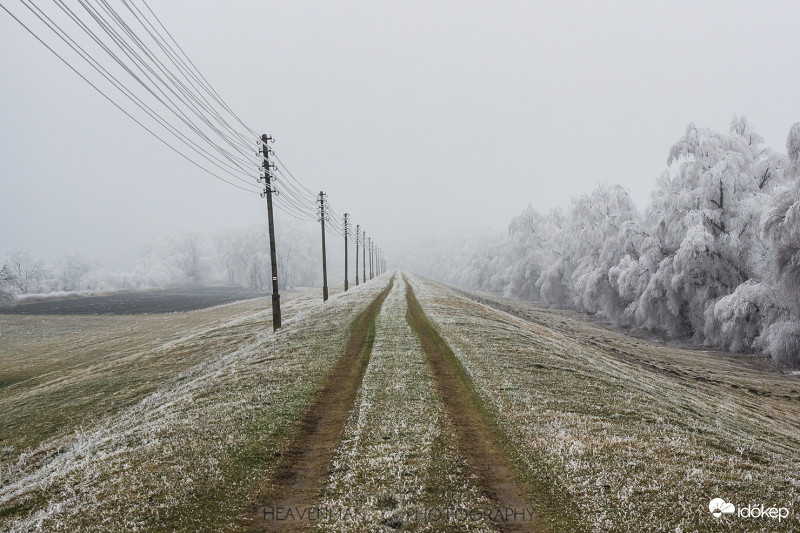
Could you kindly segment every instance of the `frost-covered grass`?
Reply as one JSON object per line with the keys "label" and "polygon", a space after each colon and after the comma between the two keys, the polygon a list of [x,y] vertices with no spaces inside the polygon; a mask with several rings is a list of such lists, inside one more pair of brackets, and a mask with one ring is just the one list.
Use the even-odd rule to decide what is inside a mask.
{"label": "frost-covered grass", "polygon": [[[66,316],[0,316],[0,433],[5,445],[20,450],[36,447],[41,440],[91,424],[99,417],[112,414],[171,383],[184,371],[218,354],[252,340],[258,332],[272,329],[268,299],[259,299],[186,313],[132,316],[90,315]],[[296,294],[286,300],[286,312],[290,315],[315,302],[311,294]]]}
{"label": "frost-covered grass", "polygon": [[[84,290],[77,291],[55,291],[43,293],[34,293],[19,295],[15,295],[15,302],[18,303],[48,299],[54,299],[76,297],[97,295],[98,291]],[[107,292],[115,292],[113,291],[104,291]]]}
{"label": "frost-covered grass", "polygon": [[[317,292],[285,301],[284,329],[272,334],[267,298],[182,314],[126,317],[0,317],[0,515],[1,531],[213,531],[245,529],[258,491],[268,482],[274,456],[346,345],[351,322],[389,282],[384,276],[320,303]],[[569,313],[539,310],[520,303],[500,302],[525,320],[416,277],[409,277],[420,305],[466,369],[528,483],[543,497],[536,505],[556,528],[559,513],[579,521],[581,531],[705,531],[719,529],[738,531],[792,531],[798,528],[800,469],[800,377],[760,367],[759,361],[672,347],[629,337]],[[373,351],[319,506],[356,510],[345,519],[318,523],[319,529],[330,531],[390,530],[399,525],[411,530],[441,531],[447,523],[406,520],[428,509],[480,508],[486,505],[458,452],[457,438],[417,338],[406,320],[405,285],[398,278],[376,321]],[[710,516],[707,502],[717,496],[739,505],[789,506],[789,521]]]}
{"label": "frost-covered grass", "polygon": [[[550,513],[563,513],[577,519],[586,531],[704,531],[720,529],[735,531],[797,531],[800,512],[800,379],[724,354],[677,348],[629,337],[567,313],[534,310],[508,301],[502,302],[532,319],[527,321],[460,295],[448,288],[411,276],[417,299],[470,375],[497,424],[515,451],[517,464],[532,485],[551,503]],[[748,519],[735,516],[712,517],[708,509],[709,499],[720,496],[738,507],[753,504],[790,508],[790,520]],[[552,501],[552,494],[564,494],[562,501]]]}
{"label": "frost-covered grass", "polygon": [[360,390],[345,428],[343,440],[336,453],[320,508],[331,510],[318,525],[318,530],[343,532],[390,531],[399,528],[409,531],[491,530],[483,520],[466,521],[464,510],[491,508],[490,502],[480,494],[457,448],[456,436],[417,336],[407,322],[405,284],[400,277],[395,277],[393,289],[384,302],[377,320],[372,354]]}
{"label": "frost-covered grass", "polygon": [[0,360],[21,378],[0,389],[0,429],[3,439],[0,490],[0,531],[220,531],[241,527],[276,450],[345,346],[351,321],[385,286],[385,277],[334,296],[324,305],[316,293],[284,301],[284,329],[272,334],[268,299],[247,301],[185,314],[125,317],[3,317]]}

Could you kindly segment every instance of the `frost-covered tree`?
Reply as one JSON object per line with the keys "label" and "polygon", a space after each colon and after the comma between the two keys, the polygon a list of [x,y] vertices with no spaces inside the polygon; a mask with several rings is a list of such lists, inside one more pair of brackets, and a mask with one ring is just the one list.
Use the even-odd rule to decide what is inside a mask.
{"label": "frost-covered tree", "polygon": [[783,311],[778,319],[767,328],[759,342],[759,346],[777,359],[795,364],[800,363],[800,123],[795,123],[790,130],[787,140],[787,163],[785,171],[789,184],[775,194],[763,219],[764,236],[771,246],[771,257],[772,277],[779,290],[778,300]]}
{"label": "frost-covered tree", "polygon": [[233,230],[226,231],[216,237],[215,242],[216,253],[222,265],[225,282],[232,285],[236,284],[244,286],[254,290],[263,290],[267,284],[268,271],[270,267],[268,250],[264,250],[267,241],[266,231],[259,227],[250,227],[249,231]]}
{"label": "frost-covered tree", "polygon": [[749,280],[737,287],[733,293],[719,299],[709,306],[705,331],[707,343],[717,345],[734,352],[741,352],[751,350],[765,332],[781,315],[778,292],[773,284]]}
{"label": "frost-covered tree", "polygon": [[75,291],[84,288],[82,284],[82,279],[90,270],[89,262],[78,251],[69,251],[64,253],[56,265],[55,276],[56,290],[67,291]]}
{"label": "frost-covered tree", "polygon": [[40,292],[42,288],[42,283],[45,277],[45,272],[41,261],[34,261],[27,250],[17,249],[8,253],[6,261],[6,265],[13,279],[13,284],[18,294],[27,294]]}
{"label": "frost-covered tree", "polygon": [[[277,230],[276,235],[276,243],[278,254],[279,279],[283,288],[290,288],[302,286],[312,286],[321,284],[321,249],[319,245],[319,235],[317,225],[310,225],[297,221],[284,220]],[[265,269],[270,270],[269,250],[265,246]],[[268,234],[265,226],[262,243],[268,246]],[[266,277],[267,288],[271,289],[271,272]]]}
{"label": "frost-covered tree", "polygon": [[491,284],[501,290],[508,296],[534,300],[540,299],[540,291],[537,283],[546,262],[544,256],[546,248],[546,224],[545,217],[529,205],[522,213],[513,219],[509,225],[509,232],[507,240],[500,248],[498,255],[497,273]]}
{"label": "frost-covered tree", "polygon": [[9,307],[13,305],[15,298],[13,292],[14,279],[6,264],[0,267],[0,307]]}
{"label": "frost-covered tree", "polygon": [[[271,287],[271,267],[269,251],[269,240],[265,223],[241,228],[231,228],[211,236],[182,232],[161,241],[144,247],[137,272],[152,286],[164,286],[188,284],[218,284],[237,285],[257,291],[269,291]],[[282,221],[276,234],[280,287],[285,288],[315,284],[321,260],[317,242],[318,236],[313,226],[302,226],[290,221]]]}
{"label": "frost-covered tree", "polygon": [[609,270],[617,264],[625,254],[625,243],[631,224],[637,223],[638,215],[635,206],[627,192],[620,186],[599,186],[592,192],[573,201],[570,217],[571,238],[569,247],[570,261],[574,266],[571,278],[573,288],[573,305],[580,310],[599,314],[615,320],[623,308],[617,287],[613,286],[609,277]]}
{"label": "frost-covered tree", "polygon": [[654,317],[668,325],[665,333],[693,335],[698,341],[708,334],[707,321],[713,317],[711,309],[719,298],[729,295],[743,282],[761,278],[766,251],[760,241],[759,218],[768,197],[767,191],[777,182],[780,173],[780,157],[762,145],[763,140],[745,119],[735,117],[727,134],[689,125],[685,134],[671,149],[667,164],[672,167],[662,175],[646,215],[650,234],[657,240],[662,256],[637,304],[638,320],[655,326]]}
{"label": "frost-covered tree", "polygon": [[795,123],[792,128],[787,140],[788,163],[786,169],[786,175],[791,181],[786,187],[778,191],[773,197],[763,222],[764,232],[772,247],[772,265],[775,278],[789,298],[787,299],[794,311],[800,311],[800,123]]}
{"label": "frost-covered tree", "polygon": [[570,256],[569,221],[567,215],[560,209],[556,208],[549,212],[545,219],[545,242],[543,248],[544,262],[541,273],[536,283],[543,301],[558,306],[568,306],[573,300],[573,292],[571,284],[571,276],[573,269]]}
{"label": "frost-covered tree", "polygon": [[170,239],[169,243],[170,247],[169,251],[171,260],[176,268],[181,272],[187,283],[194,284],[199,284],[202,280],[204,274],[206,270],[206,266],[202,260],[203,252],[204,254],[203,245],[200,238],[196,233],[190,232],[181,232]]}

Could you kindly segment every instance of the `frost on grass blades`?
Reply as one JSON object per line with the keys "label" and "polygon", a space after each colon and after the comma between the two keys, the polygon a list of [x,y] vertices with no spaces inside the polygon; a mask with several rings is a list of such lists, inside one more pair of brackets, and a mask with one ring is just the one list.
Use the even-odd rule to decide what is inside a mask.
{"label": "frost on grass blades", "polygon": [[[91,389],[71,386],[100,372],[107,387],[109,380],[117,389],[97,386],[93,395],[124,398],[128,386],[138,390],[137,381],[161,380],[157,390],[124,401],[122,407],[106,415],[97,405],[83,415],[81,423],[61,428],[26,448],[3,447],[0,528],[4,531],[219,531],[238,527],[255,490],[259,487],[283,436],[309,400],[345,342],[349,322],[381,290],[378,282],[332,296],[324,306],[314,297],[287,301],[285,327],[276,334],[269,332],[269,315],[262,308],[232,319],[224,312],[249,303],[235,304],[216,309],[218,321],[139,352],[113,353],[97,367],[85,363],[80,372],[41,376],[30,388],[25,382],[2,390],[3,417],[10,409],[18,411],[38,396],[43,403],[66,402],[79,406],[81,401],[92,398]],[[218,346],[201,361],[178,370],[172,365],[195,358],[202,346]],[[158,318],[140,335],[154,337],[164,334],[164,319]],[[125,359],[141,373],[136,379],[123,380]],[[86,339],[84,334],[67,338],[77,350]],[[6,317],[3,321],[30,320],[41,317]],[[247,332],[268,330],[255,336],[241,333],[243,323]],[[97,326],[100,336],[107,323]]]}
{"label": "frost on grass blades", "polygon": [[386,299],[376,322],[373,350],[359,393],[346,426],[344,435],[333,462],[320,505],[322,509],[335,511],[320,515],[319,531],[353,532],[397,528],[416,531],[445,529],[467,524],[476,531],[492,530],[487,517],[472,510],[492,509],[490,502],[479,493],[456,447],[454,429],[446,414],[431,371],[416,335],[407,322],[405,283],[396,275],[392,290]]}
{"label": "frost on grass blades", "polygon": [[797,378],[766,369],[761,371],[746,362],[721,353],[709,354],[642,341],[591,323],[573,313],[542,310],[527,305],[489,297],[471,297],[415,277],[409,277],[418,300],[471,377],[481,397],[514,450],[519,468],[544,502],[544,518],[558,525],[560,516],[570,516],[579,522],[578,531],[704,531],[719,526],[709,507],[710,499],[724,493],[732,502],[790,509],[789,519],[758,523],[725,514],[729,531],[753,531],[755,527],[768,527],[770,531],[796,531],[800,501],[797,469],[800,462],[800,434],[795,423],[799,414]]}
{"label": "frost on grass blades", "polygon": [[[3,437],[0,494],[2,531],[197,531],[248,530],[260,490],[276,483],[276,464],[301,419],[348,344],[352,323],[383,294],[388,275],[320,302],[318,294],[298,294],[286,300],[284,329],[272,335],[265,300],[252,300],[194,312],[164,316],[78,317],[4,316],[3,358],[24,372],[0,390]],[[516,510],[525,527],[556,531],[707,531],[723,523],[727,531],[794,531],[797,526],[800,436],[795,425],[800,412],[798,378],[721,353],[699,353],[630,337],[573,312],[547,310],[489,295],[464,293],[408,274],[407,278],[425,315],[468,376],[486,418],[533,506]],[[342,428],[318,492],[300,507],[264,509],[264,523],[274,530],[300,518],[307,529],[322,531],[406,530],[411,531],[507,530],[508,509],[498,509],[454,422],[450,402],[419,326],[410,316],[405,283],[397,274],[375,320],[372,349],[361,383],[342,418]]]}

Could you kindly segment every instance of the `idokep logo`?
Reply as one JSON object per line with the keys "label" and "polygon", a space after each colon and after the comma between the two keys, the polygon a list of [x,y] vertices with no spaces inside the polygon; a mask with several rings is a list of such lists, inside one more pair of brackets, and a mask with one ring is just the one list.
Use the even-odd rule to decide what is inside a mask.
{"label": "idokep logo", "polygon": [[735,506],[731,503],[726,502],[721,498],[715,498],[710,501],[709,505],[709,509],[712,514],[717,518],[724,514],[733,514],[735,511]]}
{"label": "idokep logo", "polygon": [[713,498],[709,504],[709,510],[717,519],[724,514],[732,514],[736,513],[738,517],[748,519],[756,519],[760,518],[771,519],[776,519],[780,522],[789,517],[789,509],[785,507],[765,507],[764,504],[756,505],[740,506],[737,514],[735,505],[720,498]]}
{"label": "idokep logo", "polygon": [[785,507],[766,507],[766,509],[762,503],[758,506],[754,505],[749,505],[746,507],[739,507],[738,516],[744,518],[759,518],[776,519],[780,522],[784,519],[788,518],[789,514],[789,509]]}

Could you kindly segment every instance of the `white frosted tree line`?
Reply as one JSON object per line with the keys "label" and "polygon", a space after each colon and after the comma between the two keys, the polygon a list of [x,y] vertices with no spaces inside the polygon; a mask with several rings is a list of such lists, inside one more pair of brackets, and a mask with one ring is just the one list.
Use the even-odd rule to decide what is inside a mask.
{"label": "white frosted tree line", "polygon": [[[184,286],[215,285],[236,285],[259,292],[271,290],[271,270],[267,228],[265,224],[227,230],[211,235],[202,235],[192,232],[181,232],[143,247],[137,267],[129,272],[108,272],[77,252],[69,250],[50,266],[34,259],[26,250],[15,250],[8,252],[0,265],[0,305],[9,306],[16,300],[33,295]],[[282,289],[319,285],[321,256],[316,225],[287,220],[280,223],[276,233],[279,273]]]}
{"label": "white frosted tree line", "polygon": [[28,251],[17,249],[7,253],[0,267],[4,275],[0,276],[0,289],[5,295],[4,301],[5,305],[12,303],[16,297],[25,295],[46,293],[65,292],[73,292],[81,290],[92,283],[93,268],[90,262],[77,251],[66,251],[53,265],[46,265],[40,260],[33,259]]}
{"label": "white frosted tree line", "polygon": [[411,269],[449,283],[597,314],[619,325],[650,330],[672,338],[685,338],[737,352],[762,351],[781,363],[800,364],[800,122],[789,133],[785,155],[766,146],[747,119],[735,117],[727,134],[690,125],[668,154],[667,165],[644,212],[639,212],[622,186],[602,186],[572,201],[568,210],[555,209],[543,215],[530,206],[512,220],[505,236],[482,236],[479,240],[453,239],[429,243],[406,265]]}

